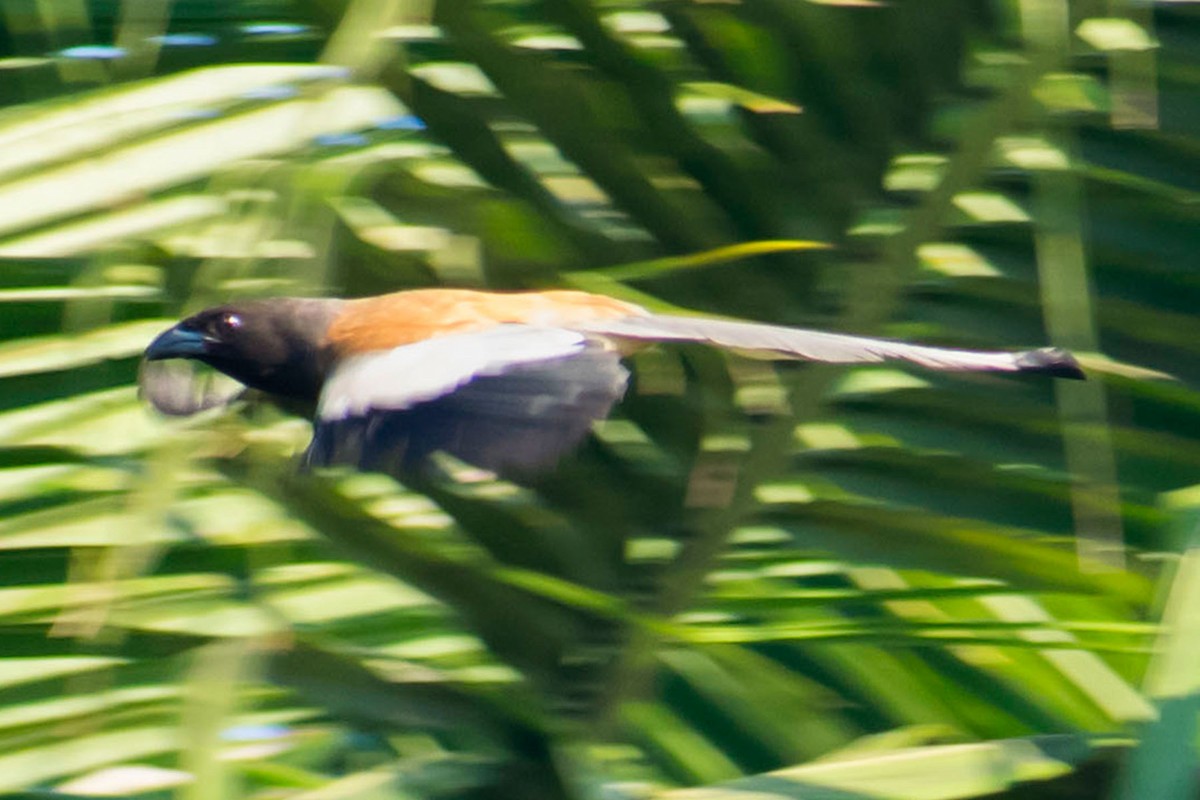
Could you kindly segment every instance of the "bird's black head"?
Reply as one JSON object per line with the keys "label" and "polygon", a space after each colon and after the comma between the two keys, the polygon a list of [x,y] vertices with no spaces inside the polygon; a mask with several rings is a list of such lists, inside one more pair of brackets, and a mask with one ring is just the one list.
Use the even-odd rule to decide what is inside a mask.
{"label": "bird's black head", "polygon": [[342,301],[329,299],[276,298],[233,303],[204,310],[186,319],[159,335],[145,350],[147,361],[180,358],[197,360],[209,365],[249,387],[279,396],[309,401],[316,400],[328,369],[330,355],[324,344],[326,328],[339,311]]}

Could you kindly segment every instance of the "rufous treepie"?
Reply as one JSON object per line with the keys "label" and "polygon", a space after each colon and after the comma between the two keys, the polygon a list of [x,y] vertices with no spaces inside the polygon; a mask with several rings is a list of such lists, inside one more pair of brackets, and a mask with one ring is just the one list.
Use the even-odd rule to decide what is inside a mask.
{"label": "rufous treepie", "polygon": [[606,416],[625,391],[628,374],[620,359],[651,342],[696,342],[766,358],[850,364],[899,360],[936,370],[1038,373],[1065,378],[1085,377],[1069,352],[1050,348],[1018,352],[957,350],[766,324],[699,317],[661,315],[609,297],[577,291],[503,293],[454,289],[419,289],[360,299],[275,298],[231,303],[197,313],[162,333],[147,347],[141,385],[147,399],[166,414],[190,414],[214,402],[188,400],[149,363],[166,359],[193,359],[205,363],[250,388],[314,413],[314,434],[305,459],[312,466],[343,464],[400,475],[420,469],[437,450],[502,475],[528,474],[550,467],[586,435],[592,423]]}

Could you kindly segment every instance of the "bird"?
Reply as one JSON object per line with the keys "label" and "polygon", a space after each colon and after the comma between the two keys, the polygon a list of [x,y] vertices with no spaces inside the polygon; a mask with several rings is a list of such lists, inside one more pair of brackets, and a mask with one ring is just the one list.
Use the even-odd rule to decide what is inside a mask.
{"label": "bird", "polygon": [[142,396],[163,414],[186,415],[233,400],[234,394],[197,395],[156,364],[177,358],[203,362],[246,388],[313,417],[313,436],[303,458],[308,467],[343,465],[401,476],[419,474],[439,452],[501,476],[529,476],[553,468],[624,395],[630,375],[621,360],[653,343],[699,343],[760,358],[850,364],[905,361],[930,370],[1029,373],[1069,379],[1085,379],[1077,360],[1064,349],[1048,348],[1009,352],[954,349],[739,320],[654,313],[638,305],[604,295],[572,290],[504,292],[449,288],[421,288],[356,299],[285,297],[236,301],[202,310],[161,333],[145,349],[139,380]]}

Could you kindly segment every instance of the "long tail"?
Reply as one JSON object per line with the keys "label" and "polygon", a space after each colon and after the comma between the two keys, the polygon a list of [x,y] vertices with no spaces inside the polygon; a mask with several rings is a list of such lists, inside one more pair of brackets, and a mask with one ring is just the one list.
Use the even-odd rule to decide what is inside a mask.
{"label": "long tail", "polygon": [[658,315],[651,315],[591,321],[581,328],[588,332],[625,340],[696,342],[782,359],[798,359],[832,363],[867,363],[895,360],[907,361],[927,368],[946,371],[991,371],[1040,373],[1058,377],[1083,380],[1085,376],[1076,359],[1067,351],[1055,347],[1016,352],[963,350],[910,344],[896,341],[747,322]]}

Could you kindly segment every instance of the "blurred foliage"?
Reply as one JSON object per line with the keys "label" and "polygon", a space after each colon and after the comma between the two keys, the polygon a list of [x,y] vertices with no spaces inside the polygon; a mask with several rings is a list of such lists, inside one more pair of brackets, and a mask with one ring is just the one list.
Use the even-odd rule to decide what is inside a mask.
{"label": "blurred foliage", "polygon": [[[1197,566],[1200,302],[1200,5],[1184,2],[1017,0],[646,2],[639,0],[4,0],[0,15],[0,564],[0,790],[50,796],[545,798],[588,797],[1191,797],[1196,795],[1200,577]],[[182,312],[231,295],[377,292],[436,284],[503,287],[575,286],[666,307],[978,347],[1070,346],[1093,376],[1086,384],[870,368],[776,367],[687,347],[638,354],[635,389],[584,450],[536,488],[521,488],[465,473],[460,481],[408,489],[379,476],[295,472],[307,425],[263,408],[167,424],[136,401],[137,357],[150,336]]]}

